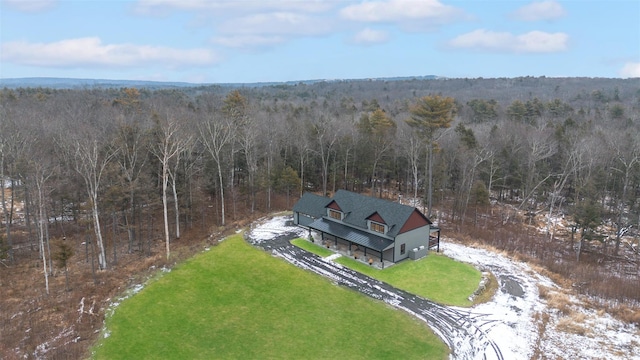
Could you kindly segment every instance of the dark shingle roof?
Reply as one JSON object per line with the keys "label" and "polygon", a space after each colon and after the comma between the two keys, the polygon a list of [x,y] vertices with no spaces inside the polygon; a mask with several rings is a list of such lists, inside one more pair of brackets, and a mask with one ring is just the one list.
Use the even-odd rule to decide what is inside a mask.
{"label": "dark shingle roof", "polygon": [[[416,209],[413,207],[386,200],[359,194],[344,190],[338,190],[332,198],[321,196],[311,193],[305,193],[302,197],[293,207],[293,211],[308,215],[315,219],[319,219],[327,215],[326,208],[334,200],[345,215],[341,222],[356,229],[366,230],[362,233],[367,233],[371,235],[367,225],[367,218],[376,213],[382,218],[388,227],[388,232],[382,237],[376,236],[380,238],[390,238],[394,239]],[[307,219],[301,219],[305,226],[309,226],[313,220]],[[336,222],[332,220],[327,223],[333,223]],[[431,223],[427,218],[427,223]]]}
{"label": "dark shingle roof", "polygon": [[326,206],[332,201],[330,198],[318,195],[311,193],[304,193],[300,200],[293,206],[293,211],[309,215],[316,219],[321,217],[326,214]]}
{"label": "dark shingle roof", "polygon": [[367,218],[377,212],[389,227],[387,235],[394,238],[398,234],[402,227],[407,221],[416,208],[387,200],[362,195],[344,190],[340,190],[335,193],[333,198],[337,203],[345,214],[343,222],[363,229],[367,229]]}

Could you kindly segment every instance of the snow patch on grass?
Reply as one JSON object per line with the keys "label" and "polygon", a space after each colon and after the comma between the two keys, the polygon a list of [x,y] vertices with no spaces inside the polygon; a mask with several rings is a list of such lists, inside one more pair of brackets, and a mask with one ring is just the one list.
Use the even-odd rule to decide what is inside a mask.
{"label": "snow patch on grass", "polygon": [[292,220],[291,216],[279,216],[271,218],[263,218],[252,224],[251,228],[248,235],[252,240],[252,242],[257,244],[274,238],[287,232],[296,232],[300,237],[304,237],[308,230],[306,230],[294,225],[288,225],[288,221]]}
{"label": "snow patch on grass", "polygon": [[496,321],[494,326],[487,330],[487,335],[500,347],[505,359],[530,359],[536,351],[543,354],[543,358],[612,359],[640,360],[640,350],[639,329],[635,326],[623,323],[606,314],[588,308],[578,297],[569,296],[568,301],[571,305],[571,311],[566,314],[550,306],[547,300],[540,297],[539,286],[559,290],[558,286],[548,278],[539,274],[526,264],[489,251],[460,245],[446,239],[440,243],[443,253],[457,260],[469,263],[479,268],[491,271],[500,283],[500,288],[490,302],[477,305],[470,310],[475,314],[484,314]]}

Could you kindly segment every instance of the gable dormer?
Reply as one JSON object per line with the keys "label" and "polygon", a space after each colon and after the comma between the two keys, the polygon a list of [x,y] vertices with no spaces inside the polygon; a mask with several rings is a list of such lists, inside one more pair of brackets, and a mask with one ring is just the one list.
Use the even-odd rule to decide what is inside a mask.
{"label": "gable dormer", "polygon": [[340,207],[335,200],[333,200],[326,206],[327,210],[327,216],[328,216],[333,219],[341,221],[344,217],[344,213]]}
{"label": "gable dormer", "polygon": [[432,224],[430,220],[415,208],[411,214],[403,225],[399,232],[401,234],[421,227],[430,225]]}
{"label": "gable dormer", "polygon": [[385,234],[386,234],[388,230],[388,226],[384,220],[377,211],[365,219],[367,220],[367,226],[369,230],[380,233]]}

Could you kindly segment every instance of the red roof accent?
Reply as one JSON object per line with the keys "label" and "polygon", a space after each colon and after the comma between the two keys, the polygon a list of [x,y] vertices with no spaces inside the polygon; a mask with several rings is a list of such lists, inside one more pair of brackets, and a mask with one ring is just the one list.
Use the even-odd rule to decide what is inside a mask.
{"label": "red roof accent", "polygon": [[432,224],[421,212],[416,209],[414,210],[400,230],[398,234],[401,234],[421,227],[426,226]]}
{"label": "red roof accent", "polygon": [[369,220],[377,222],[377,223],[386,224],[386,223],[383,219],[378,213],[379,212],[375,212],[366,219]]}
{"label": "red roof accent", "polygon": [[342,212],[342,210],[339,206],[335,200],[332,200],[327,206],[327,208],[330,208]]}

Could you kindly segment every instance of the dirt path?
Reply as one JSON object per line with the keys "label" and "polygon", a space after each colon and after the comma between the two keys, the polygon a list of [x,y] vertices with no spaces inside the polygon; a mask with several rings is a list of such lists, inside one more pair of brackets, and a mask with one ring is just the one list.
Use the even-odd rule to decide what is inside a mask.
{"label": "dirt path", "polygon": [[[416,296],[364,275],[291,245],[289,241],[302,235],[299,228],[291,227],[287,229],[259,229],[260,235],[255,231],[248,232],[246,237],[249,242],[301,268],[309,270],[331,279],[334,283],[351,288],[375,299],[383,301],[393,306],[406,311],[427,323],[440,338],[448,345],[452,352],[451,359],[504,359],[499,346],[487,336],[487,330],[492,328],[496,321],[485,314],[478,314],[462,309],[444,306]],[[272,234],[270,239],[268,233]]]}

